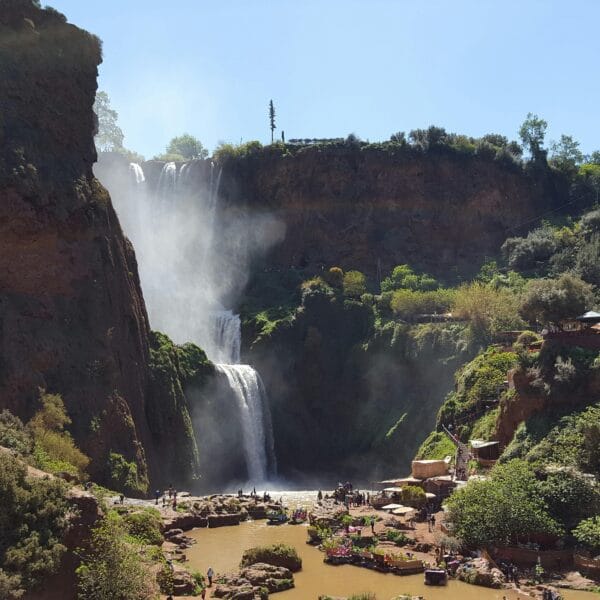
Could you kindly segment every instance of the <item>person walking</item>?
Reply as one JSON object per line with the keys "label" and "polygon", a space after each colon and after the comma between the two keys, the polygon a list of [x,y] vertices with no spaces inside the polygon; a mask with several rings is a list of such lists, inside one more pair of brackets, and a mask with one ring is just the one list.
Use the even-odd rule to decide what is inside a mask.
{"label": "person walking", "polygon": [[159,489],[155,490],[155,504],[158,505],[158,501],[161,494]]}
{"label": "person walking", "polygon": [[431,526],[431,531],[433,531],[435,530],[435,526],[436,522],[435,516],[433,513],[430,518]]}
{"label": "person walking", "polygon": [[207,573],[208,582],[208,587],[212,587],[212,581],[214,576],[214,572],[211,566],[208,570]]}

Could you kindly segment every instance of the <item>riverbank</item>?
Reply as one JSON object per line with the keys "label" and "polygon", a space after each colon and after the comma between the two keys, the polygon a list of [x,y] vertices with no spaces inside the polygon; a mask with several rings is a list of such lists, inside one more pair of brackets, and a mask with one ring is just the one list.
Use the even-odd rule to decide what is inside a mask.
{"label": "riverbank", "polygon": [[[333,566],[324,563],[324,553],[308,545],[308,527],[300,525],[269,526],[264,520],[249,518],[248,508],[264,505],[265,510],[278,508],[283,504],[289,509],[314,506],[317,492],[276,492],[277,502],[264,503],[251,498],[232,495],[216,495],[201,497],[179,494],[177,510],[154,502],[124,499],[124,506],[153,506],[160,511],[167,532],[180,528],[191,543],[182,548],[171,540],[165,542],[163,549],[177,566],[181,565],[190,571],[204,573],[211,566],[217,575],[236,572],[243,550],[258,545],[283,543],[294,546],[303,559],[303,568],[295,577],[295,588],[278,594],[282,600],[309,600],[320,595],[346,596],[363,591],[373,591],[380,600],[387,600],[402,593],[424,596],[428,600],[444,598],[448,600],[500,600],[505,597],[509,600],[528,597],[541,597],[541,589],[523,584],[519,590],[513,584],[501,589],[493,589],[472,585],[451,579],[447,586],[438,588],[423,586],[423,575],[405,575],[401,577],[349,565]],[[413,557],[430,564],[436,564],[436,548],[442,533],[438,525],[430,532],[427,523],[415,523],[414,529],[407,527],[400,530],[412,541],[410,546],[401,549],[386,539],[388,531],[399,529],[389,526],[391,515],[368,506],[352,507],[349,512],[357,520],[373,514],[376,518],[374,527],[381,547],[398,552],[410,551]],[[590,584],[577,573],[560,572],[560,579],[552,579],[553,586]],[[595,597],[588,592],[574,590],[560,591],[566,600],[590,600]],[[212,527],[207,526],[211,515],[215,518]],[[200,519],[205,519],[200,526],[192,524]],[[211,589],[207,589],[207,598],[211,598]],[[365,527],[365,535],[370,532],[370,527]],[[439,513],[437,523],[442,521]],[[193,596],[178,596],[186,599]]]}

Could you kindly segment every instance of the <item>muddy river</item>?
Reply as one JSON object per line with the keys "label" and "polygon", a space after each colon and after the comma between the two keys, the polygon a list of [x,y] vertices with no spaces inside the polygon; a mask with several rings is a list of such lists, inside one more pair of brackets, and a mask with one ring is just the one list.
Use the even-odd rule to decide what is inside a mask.
{"label": "muddy river", "polygon": [[[387,600],[400,594],[422,595],[428,600],[444,599],[449,600],[500,600],[505,596],[510,600],[527,597],[508,590],[493,590],[450,580],[446,587],[431,587],[423,585],[423,575],[399,576],[381,573],[349,565],[331,566],[323,562],[323,554],[317,549],[306,544],[307,534],[305,525],[268,526],[265,521],[245,522],[238,526],[210,529],[196,529],[187,533],[198,542],[186,552],[191,570],[196,570],[205,573],[211,565],[216,573],[230,573],[237,569],[243,550],[254,546],[277,543],[284,543],[295,547],[303,562],[303,569],[295,575],[295,588],[271,596],[280,600],[316,600],[322,594],[345,596],[361,592],[374,592],[379,600]],[[566,600],[593,600],[600,597],[596,594],[566,590],[562,593]],[[303,503],[309,496],[297,494],[284,494],[285,503],[292,508]],[[315,499],[312,492],[310,498]]]}

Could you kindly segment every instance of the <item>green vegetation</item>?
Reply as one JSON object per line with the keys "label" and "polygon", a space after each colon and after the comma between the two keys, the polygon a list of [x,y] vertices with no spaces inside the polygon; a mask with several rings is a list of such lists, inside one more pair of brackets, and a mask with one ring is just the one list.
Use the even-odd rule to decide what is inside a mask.
{"label": "green vegetation", "polygon": [[0,538],[0,597],[12,600],[20,597],[26,591],[32,590],[39,586],[45,577],[57,570],[65,548],[61,542],[67,523],[67,512],[69,507],[66,497],[66,486],[61,480],[48,478],[28,477],[26,466],[10,454],[0,453],[0,530],[2,534]]}
{"label": "green vegetation", "polygon": [[93,109],[97,116],[98,120],[98,131],[94,139],[98,152],[114,152],[125,155],[131,162],[144,162],[144,157],[133,151],[126,149],[123,145],[125,135],[118,124],[118,112],[111,107],[110,99],[107,93],[103,91],[98,91],[96,95],[95,101]]}
{"label": "green vegetation", "polygon": [[[192,426],[187,397],[185,391],[189,386],[201,390],[213,371],[213,367],[203,350],[193,344],[189,343],[177,346],[165,335],[159,332],[150,332],[150,357],[149,366],[150,374],[146,410],[147,419],[152,433],[154,442],[161,450],[166,460],[171,461],[168,467],[174,480],[184,481],[198,473],[199,456]],[[147,486],[147,482],[139,480],[137,489]],[[125,485],[130,485],[136,481],[131,480]]]}
{"label": "green vegetation", "polygon": [[53,473],[66,472],[83,478],[89,459],[76,446],[69,432],[65,430],[65,426],[70,425],[72,421],[67,414],[61,396],[56,394],[49,394],[42,391],[40,397],[42,407],[34,416],[28,424],[28,428],[31,432],[34,442],[33,456],[36,466],[41,469]]}
{"label": "green vegetation", "polygon": [[302,561],[294,547],[283,544],[273,544],[275,545],[255,547],[245,550],[240,563],[240,569],[259,562],[262,562],[276,566],[284,567],[295,573],[302,569]]}
{"label": "green vegetation", "polygon": [[184,133],[171,139],[167,146],[164,154],[156,156],[154,160],[162,160],[172,162],[180,162],[189,161],[195,159],[204,159],[208,157],[208,151],[198,139],[188,133]]}
{"label": "green vegetation", "polygon": [[33,439],[29,430],[25,427],[20,419],[14,415],[7,409],[3,409],[0,413],[0,446],[13,450],[21,456],[28,456],[32,453],[33,447]]}
{"label": "green vegetation", "polygon": [[565,532],[560,524],[551,514],[545,501],[533,468],[524,461],[515,460],[493,468],[487,481],[471,481],[463,488],[456,491],[449,499],[447,503],[449,510],[448,518],[454,528],[454,535],[471,547],[481,547],[491,543],[504,543],[509,544],[528,540],[537,535],[559,536]]}
{"label": "green vegetation", "polygon": [[343,276],[343,289],[346,296],[353,298],[359,298],[366,293],[366,278],[364,274],[358,271],[347,271]]}
{"label": "green vegetation", "polygon": [[545,324],[553,324],[559,326],[562,320],[582,314],[591,303],[593,296],[593,291],[591,285],[586,283],[579,278],[570,274],[565,273],[556,280],[547,279],[533,280],[528,284],[521,307],[521,315],[530,321],[538,321]]}
{"label": "green vegetation", "polygon": [[82,600],[105,600],[109,598],[118,598],[122,600],[144,600],[154,597],[158,591],[155,581],[148,573],[148,561],[143,558],[142,546],[135,542],[135,538],[127,535],[127,528],[122,518],[112,510],[100,523],[93,532],[90,548],[82,552],[82,563],[77,569],[79,596]]}
{"label": "green vegetation", "polygon": [[444,459],[448,456],[454,456],[456,450],[454,445],[447,435],[443,432],[433,431],[429,435],[424,442],[423,442],[416,455],[417,460],[433,459],[438,460]]}
{"label": "green vegetation", "polygon": [[573,534],[577,541],[579,542],[589,549],[594,552],[600,551],[600,516],[594,516],[596,517],[591,517],[580,522],[578,526],[574,529]]}
{"label": "green vegetation", "polygon": [[110,452],[108,458],[108,468],[110,479],[110,485],[120,491],[137,493],[146,491],[147,483],[140,480],[138,472],[137,465],[134,461],[127,461],[123,455],[115,452]]}
{"label": "green vegetation", "polygon": [[159,511],[153,508],[147,508],[134,512],[127,513],[124,517],[125,526],[129,534],[137,539],[141,543],[151,545],[159,546],[163,543],[164,538],[161,532],[162,519]]}
{"label": "green vegetation", "polygon": [[477,418],[486,417],[486,421],[479,422],[479,429],[490,429],[492,417],[486,416],[490,409],[495,410],[495,405],[504,391],[504,384],[508,370],[516,366],[517,362],[517,355],[512,352],[507,352],[495,347],[492,346],[458,371],[456,377],[456,390],[449,394],[439,411],[437,419],[439,426],[451,424],[456,425],[456,431],[465,442],[471,434],[471,429]]}

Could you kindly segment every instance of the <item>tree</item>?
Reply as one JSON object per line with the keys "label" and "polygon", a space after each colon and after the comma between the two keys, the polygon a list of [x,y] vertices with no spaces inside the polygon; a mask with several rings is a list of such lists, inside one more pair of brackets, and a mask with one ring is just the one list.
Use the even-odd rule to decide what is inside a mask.
{"label": "tree", "polygon": [[536,321],[546,324],[560,325],[563,320],[576,317],[588,309],[593,298],[593,291],[591,285],[582,281],[579,277],[566,273],[555,279],[540,279],[530,281],[528,285],[519,311],[523,318],[531,322]]}
{"label": "tree", "polygon": [[42,404],[41,408],[28,423],[28,427],[34,438],[34,457],[38,467],[51,472],[59,472],[64,471],[82,476],[89,462],[89,458],[77,448],[69,432],[65,430],[65,426],[70,425],[72,421],[66,412],[63,401],[60,395],[46,393],[42,391],[40,399]]}
{"label": "tree", "polygon": [[271,133],[271,142],[273,145],[274,139],[274,130],[276,129],[275,116],[276,116],[274,106],[272,98],[269,103],[269,118]]}
{"label": "tree", "polygon": [[65,530],[68,507],[65,483],[58,479],[36,478],[28,477],[25,465],[11,454],[1,453],[0,458],[0,542],[0,597],[10,599],[19,598],[24,591],[33,589],[41,583],[46,576],[57,570],[65,547],[60,543]]}
{"label": "tree", "polygon": [[533,160],[536,161],[546,156],[543,150],[543,145],[548,123],[533,113],[528,113],[527,117],[519,129],[519,135],[524,145],[529,151]]}
{"label": "tree", "polygon": [[204,159],[208,157],[208,151],[198,139],[187,133],[185,133],[180,136],[172,138],[166,148],[166,154],[180,156],[183,160]]}
{"label": "tree", "polygon": [[359,298],[362,294],[366,293],[366,279],[364,274],[358,271],[347,271],[343,277],[343,286],[344,294],[350,297]]}
{"label": "tree", "polygon": [[578,165],[582,163],[584,158],[583,154],[579,148],[579,143],[571,136],[562,134],[559,142],[554,142],[551,147],[552,154],[551,161],[553,165],[562,170],[567,171],[575,171]]}
{"label": "tree", "polygon": [[539,489],[539,485],[532,467],[523,460],[512,460],[493,469],[488,480],[470,482],[463,488],[456,491],[448,500],[448,520],[454,525],[454,535],[471,547],[481,547],[494,543],[508,544],[527,539],[534,534],[560,535],[564,532],[561,527],[551,515]]}
{"label": "tree", "polygon": [[95,141],[97,149],[102,152],[118,152],[123,150],[124,135],[117,123],[118,117],[118,112],[111,108],[110,100],[108,94],[103,91],[97,91],[94,107],[98,120],[98,131],[95,137]]}
{"label": "tree", "polygon": [[478,281],[467,284],[463,284],[456,291],[451,311],[454,316],[468,321],[476,337],[480,339],[487,339],[496,332],[508,329],[518,328],[523,325],[518,312],[519,306],[517,297],[509,288],[496,288]]}
{"label": "tree", "polygon": [[84,555],[81,566],[77,568],[79,598],[89,600],[105,600],[112,598],[123,600],[148,600],[155,597],[157,591],[155,582],[143,563],[141,556],[141,549],[132,539],[126,539],[127,530],[121,517],[116,512],[109,512],[93,532],[89,551]]}
{"label": "tree", "polygon": [[595,552],[600,551],[600,516],[596,516],[584,520],[580,522],[573,532],[574,537],[580,542]]}

